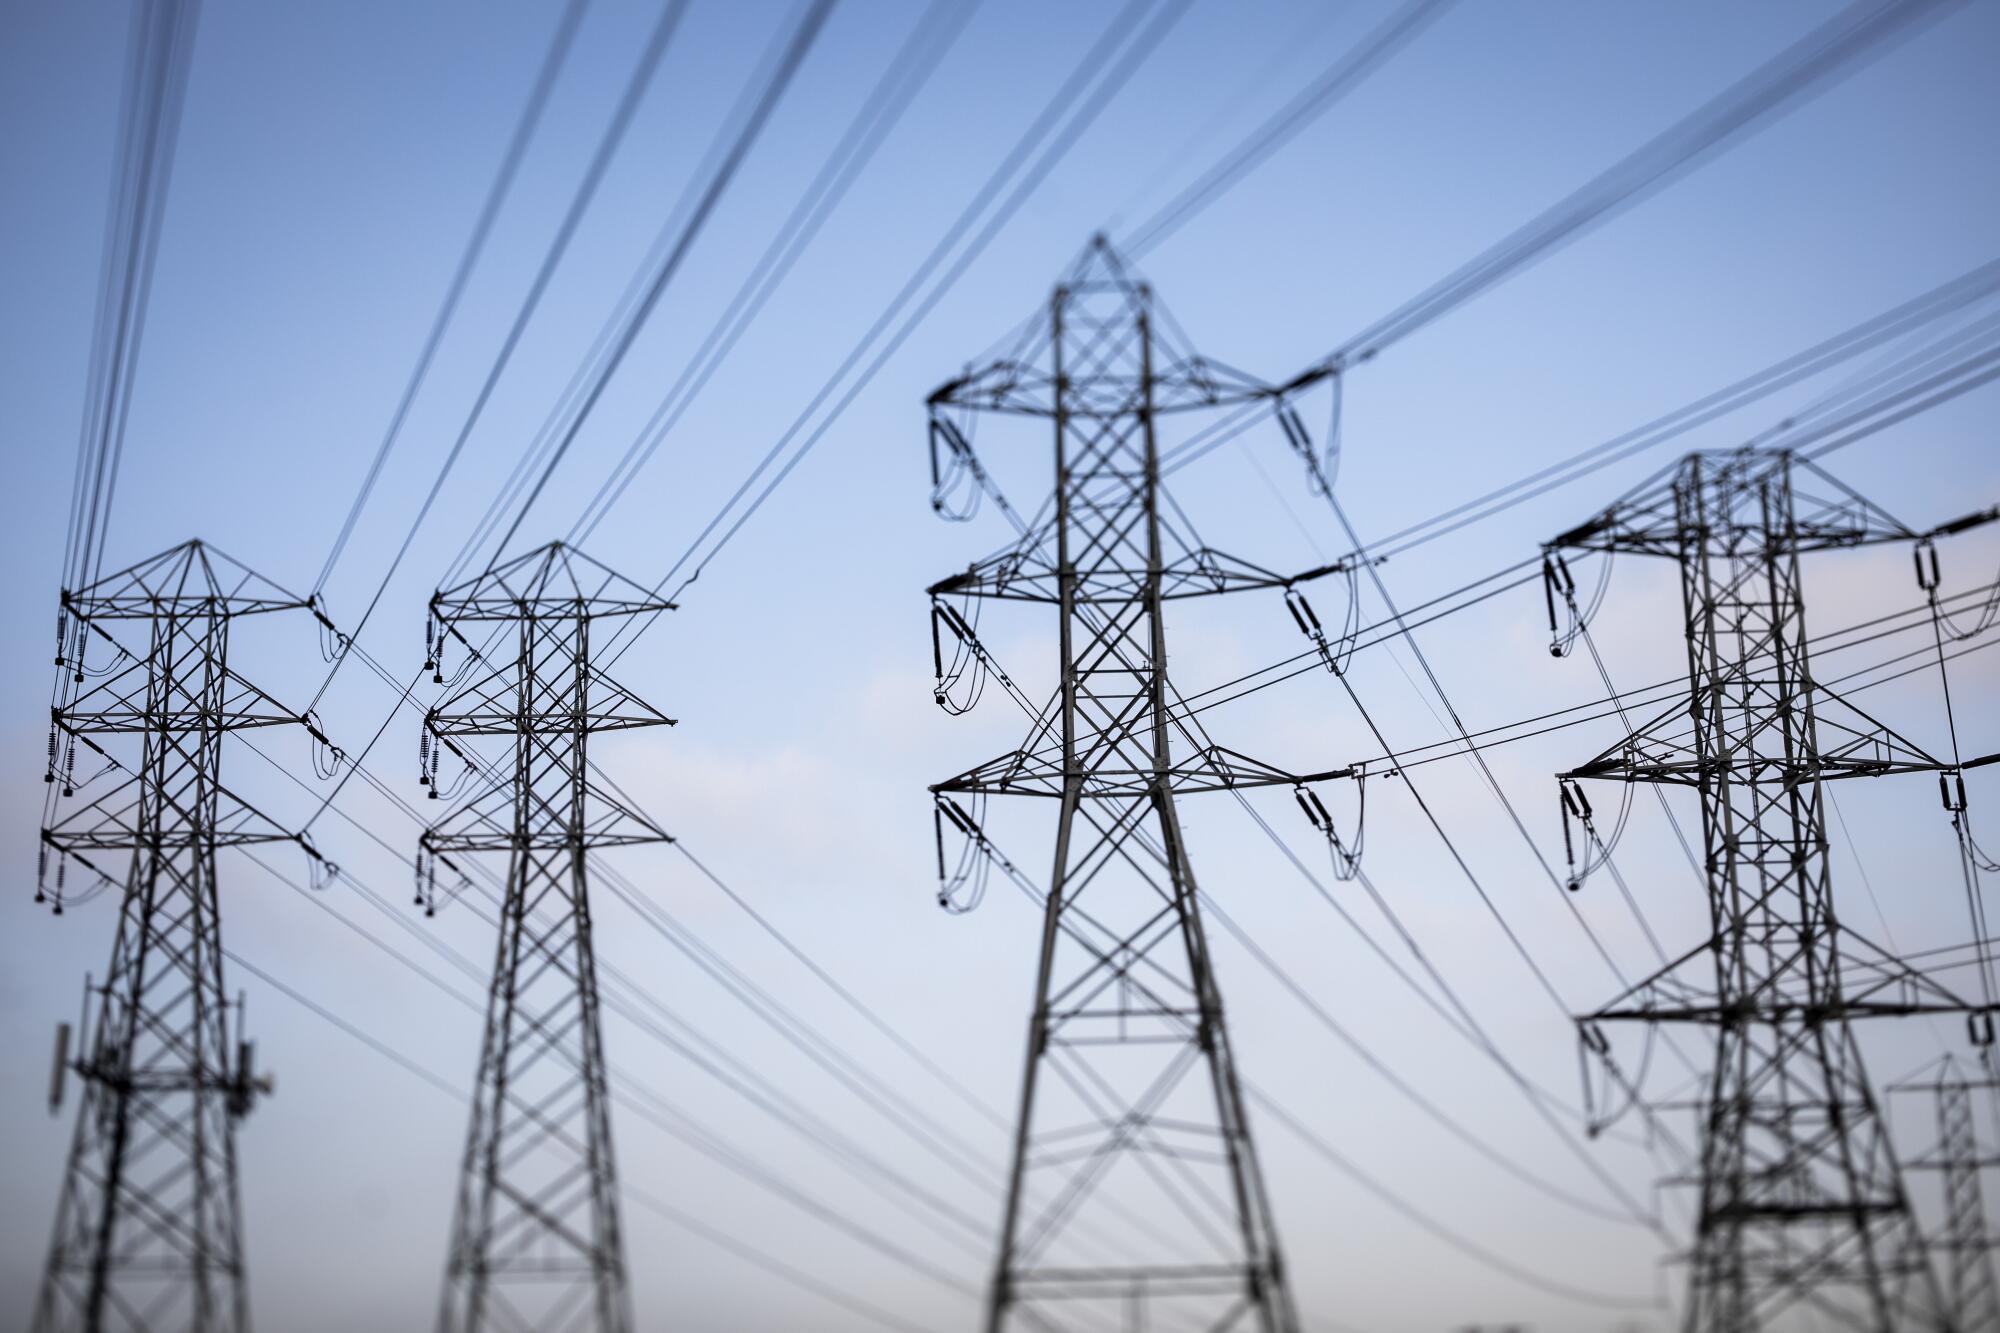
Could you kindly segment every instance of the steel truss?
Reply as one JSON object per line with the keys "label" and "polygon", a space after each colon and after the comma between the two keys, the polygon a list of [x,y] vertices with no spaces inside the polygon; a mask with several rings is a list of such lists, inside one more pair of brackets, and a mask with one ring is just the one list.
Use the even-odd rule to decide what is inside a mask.
{"label": "steel truss", "polygon": [[[195,1330],[236,1333],[249,1327],[234,1125],[271,1083],[252,1074],[251,1046],[235,1030],[223,983],[216,853],[219,847],[292,840],[290,835],[221,785],[221,741],[231,731],[300,721],[227,667],[228,627],[238,617],[307,605],[196,540],[63,596],[64,642],[47,781],[83,803],[42,830],[47,852],[110,880],[93,856],[130,851],[110,965],[101,984],[87,988],[83,1043],[69,1068],[82,1080],[83,1092],[33,1324],[34,1330]],[[78,784],[74,767],[79,744],[102,771]],[[117,631],[125,624],[146,626],[145,647],[123,645]],[[85,671],[86,656],[113,655],[100,673]],[[55,1101],[65,1071],[59,1050]]]}
{"label": "steel truss", "polygon": [[[620,1226],[587,877],[591,849],[671,840],[647,818],[601,790],[587,775],[590,735],[673,722],[604,676],[590,661],[592,624],[602,619],[663,611],[670,605],[562,544],[554,542],[432,598],[439,680],[446,643],[456,639],[468,652],[458,685],[427,715],[426,776],[435,796],[437,752],[448,747],[481,769],[453,738],[512,737],[512,762],[475,787],[421,837],[421,854],[432,862],[455,853],[506,852],[509,869],[438,1327],[442,1330],[629,1330],[632,1320]],[[457,627],[480,622],[512,627],[512,653],[495,666],[481,659]]]}
{"label": "steel truss", "polygon": [[1288,1331],[1299,1326],[1252,1136],[1175,801],[1181,794],[1306,780],[1214,745],[1175,707],[1167,660],[1165,604],[1175,598],[1288,585],[1323,571],[1287,578],[1205,548],[1159,485],[1160,434],[1212,410],[1275,397],[1269,388],[1163,338],[1153,297],[1100,238],[1055,292],[1046,313],[1009,356],[945,385],[930,398],[933,445],[984,479],[969,444],[974,413],[1046,419],[1054,432],[1056,495],[1015,545],[932,587],[942,621],[964,638],[970,622],[952,607],[982,598],[1048,603],[1058,610],[1061,685],[1019,748],[932,788],[952,824],[982,842],[966,808],[989,795],[1033,795],[1056,801],[1057,827],[1012,1165],[986,1328],[1188,1327]]}
{"label": "steel truss", "polygon": [[1973,1111],[1974,1093],[1983,1093],[1995,1107],[2000,1107],[2000,1081],[1993,1076],[1990,1053],[1981,1052],[1981,1076],[1972,1077],[1957,1058],[1948,1054],[1921,1075],[1898,1082],[1890,1091],[1922,1094],[1932,1098],[1937,1137],[1933,1147],[1907,1162],[1907,1169],[1939,1172],[1942,1186],[1943,1222],[1931,1239],[1931,1251],[1944,1255],[1945,1297],[1950,1327],[1969,1332],[2000,1328],[2000,1281],[1996,1280],[1993,1252],[1995,1241],[1988,1228],[1982,1174],[2000,1165],[2000,1159],[1981,1145]]}
{"label": "steel truss", "polygon": [[1680,568],[1690,679],[1689,695],[1565,778],[1685,785],[1699,795],[1712,931],[1700,944],[1580,1022],[1585,1045],[1610,1060],[1609,1023],[1694,1023],[1714,1032],[1715,1061],[1700,1102],[1699,1194],[1685,1323],[1690,1333],[1747,1333],[1818,1317],[1827,1326],[1892,1332],[1949,1327],[1885,1122],[1850,1025],[1859,1018],[1970,1011],[1976,1007],[1838,921],[1829,872],[1823,784],[1834,779],[1948,768],[1915,744],[1814,681],[1808,658],[1799,554],[1919,536],[1789,451],[1694,453],[1590,522],[1559,537],[1550,547],[1671,557]]}

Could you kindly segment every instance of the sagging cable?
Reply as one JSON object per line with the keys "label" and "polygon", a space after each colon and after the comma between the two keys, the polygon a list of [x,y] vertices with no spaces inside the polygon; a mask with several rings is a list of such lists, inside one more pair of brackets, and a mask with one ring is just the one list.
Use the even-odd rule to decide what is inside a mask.
{"label": "sagging cable", "polygon": [[[84,856],[66,849],[58,849],[55,879],[52,890],[45,883],[47,853],[51,845],[45,830],[39,865],[35,903],[50,903],[53,915],[63,915],[66,906],[84,905],[106,892],[120,887],[119,882]],[[89,886],[80,892],[71,892],[68,887],[68,864],[72,860],[94,877]]]}
{"label": "sagging cable", "polygon": [[1327,841],[1333,877],[1340,882],[1352,881],[1359,873],[1365,834],[1365,794],[1366,772],[1356,772],[1354,778],[1357,794],[1357,806],[1352,843],[1343,840],[1328,809],[1314,789],[1300,782],[1294,789],[1295,799],[1309,822]]}
{"label": "sagging cable", "polygon": [[[457,798],[464,789],[477,769],[474,760],[447,736],[440,733],[436,735],[431,754],[430,786],[432,799],[452,800]],[[438,784],[437,776],[443,750],[448,750],[461,762],[461,769],[451,784],[442,788]]]}
{"label": "sagging cable", "polygon": [[307,604],[318,626],[320,651],[323,661],[332,663],[347,651],[351,643],[351,638],[339,630],[324,609],[322,595],[315,591],[309,598]]}
{"label": "sagging cable", "polygon": [[1601,567],[1599,580],[1585,607],[1579,607],[1577,586],[1562,550],[1554,546],[1545,548],[1542,565],[1545,600],[1549,624],[1551,657],[1566,658],[1601,608],[1608,589],[1611,559],[1607,553]]}
{"label": "sagging cable", "polygon": [[[1011,508],[980,462],[973,448],[970,434],[941,409],[934,406],[929,419],[929,448],[932,486],[931,507],[939,517],[952,522],[967,522],[977,514],[982,498],[990,496],[1001,511],[1012,513]],[[968,425],[977,421],[976,415],[967,414]]]}
{"label": "sagging cable", "polygon": [[1633,786],[1626,784],[1611,835],[1607,840],[1599,834],[1593,809],[1582,785],[1573,779],[1559,778],[1559,802],[1568,875],[1565,886],[1572,893],[1579,892],[1590,875],[1609,861],[1627,825],[1631,811]]}
{"label": "sagging cable", "polygon": [[1314,608],[1303,592],[1290,582],[1284,586],[1285,604],[1299,630],[1312,643],[1322,662],[1333,675],[1342,675],[1354,650],[1360,629],[1356,569],[1349,567],[1343,569],[1348,581],[1346,610],[1338,637],[1330,639]]}
{"label": "sagging cable", "polygon": [[[934,806],[934,827],[940,885],[937,904],[953,916],[975,911],[984,898],[992,870],[997,867],[1011,879],[1019,879],[1018,871],[1003,853],[986,837],[980,822],[985,810],[985,793],[975,796],[970,812],[949,795],[937,793]],[[949,823],[963,840],[955,859],[947,860],[944,826]]]}
{"label": "sagging cable", "polygon": [[[1331,483],[1314,448],[1309,432],[1299,414],[1288,400],[1281,396],[1275,400],[1274,415],[1287,444],[1306,467],[1309,493],[1315,496],[1323,496],[1330,493]],[[1338,399],[1336,390],[1336,414],[1338,409]]]}
{"label": "sagging cable", "polygon": [[[480,659],[481,653],[453,624],[439,617],[434,647],[431,643],[430,622],[426,622],[427,644],[427,667],[433,671],[433,684],[455,687],[464,677],[474,662]],[[444,672],[445,640],[447,636],[458,640],[465,651],[464,659],[449,677]]]}
{"label": "sagging cable", "polygon": [[2000,579],[1990,585],[1985,599],[1978,607],[1976,616],[1968,628],[1944,610],[1938,591],[1941,581],[1939,559],[1935,544],[1930,537],[1924,537],[1912,548],[1918,587],[1924,593],[1941,636],[1955,642],[1963,642],[1979,636],[1991,629],[2000,618]]}
{"label": "sagging cable", "polygon": [[[1653,1060],[1657,1036],[1657,1026],[1648,1024],[1637,1077],[1627,1078],[1616,1060],[1609,1040],[1598,1022],[1586,1019],[1578,1022],[1580,1077],[1583,1099],[1585,1137],[1596,1139],[1641,1105],[1640,1090],[1644,1085]],[[1653,1143],[1655,1132],[1654,1116],[1647,1115],[1644,1119],[1648,1144]],[[1602,1071],[1601,1081],[1592,1077],[1592,1067]],[[1610,1097],[1615,1092],[1623,1096],[1614,1106]]]}
{"label": "sagging cable", "polygon": [[426,918],[435,918],[440,906],[437,885],[437,870],[440,863],[456,878],[442,902],[446,907],[457,901],[472,885],[469,875],[448,857],[436,852],[426,852],[420,848],[413,865],[415,878],[415,904],[424,908]]}
{"label": "sagging cable", "polygon": [[312,892],[323,892],[339,880],[341,872],[339,865],[319,852],[308,833],[301,832],[293,837],[306,856],[308,863],[308,886]]}
{"label": "sagging cable", "polygon": [[309,710],[301,720],[309,737],[312,766],[316,776],[324,782],[337,776],[346,758],[344,750],[331,742],[322,728],[316,713]]}
{"label": "sagging cable", "polygon": [[[965,714],[978,704],[990,679],[996,679],[1010,691],[1014,684],[987,652],[976,635],[976,619],[968,620],[964,612],[938,596],[934,596],[931,617],[935,679],[933,697],[938,706],[953,716]],[[942,645],[945,632],[951,634],[954,644],[948,661]],[[976,600],[968,596],[965,603],[978,615]]]}

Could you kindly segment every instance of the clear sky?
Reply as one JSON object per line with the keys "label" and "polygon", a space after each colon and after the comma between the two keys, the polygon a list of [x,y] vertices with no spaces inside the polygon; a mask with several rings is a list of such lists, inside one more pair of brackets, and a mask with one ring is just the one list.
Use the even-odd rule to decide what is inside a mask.
{"label": "clear sky", "polygon": [[[932,702],[925,585],[1003,543],[993,512],[941,524],[927,503],[923,397],[1045,301],[1049,285],[1093,231],[1146,216],[1350,46],[1390,7],[1201,0],[746,530],[614,673],[681,723],[669,733],[604,747],[608,767],[686,847],[992,1107],[1011,1107],[1032,976],[1036,922],[1028,903],[998,887],[977,914],[947,918],[935,905],[926,786],[1018,742],[1020,725],[995,694],[968,718],[947,719]],[[554,5],[204,4],[107,565],[200,535],[289,587],[310,588],[381,437],[500,157],[556,18]],[[1365,538],[1376,538],[1711,392],[1995,257],[2000,6],[1962,5],[1753,138],[1387,352],[1346,381],[1340,499]],[[1461,4],[1288,147],[1176,232],[1140,266],[1200,349],[1274,381],[1307,364],[1739,78],[1836,10],[1825,4]],[[52,1030],[109,951],[110,901],[53,918],[30,902],[58,578],[120,94],[127,14],[116,4],[7,0],[0,21],[0,397],[9,405],[0,897],[0,1312],[30,1308],[75,1107],[51,1118],[43,1105]],[[802,407],[1049,97],[1113,12],[1109,4],[983,3],[825,230],[589,545],[642,582],[655,580]],[[418,1326],[431,1318],[464,1128],[464,1107],[239,970],[261,1061],[278,1091],[239,1127],[253,1305],[261,1324],[304,1332]],[[789,7],[696,0],[544,304],[361,643],[395,674],[421,661],[422,606],[591,344]],[[1679,1288],[1644,1230],[1567,1208],[1482,1160],[1424,1118],[1229,939],[1217,963],[1245,1073],[1400,1195],[1508,1260],[1596,1293],[1643,1302]],[[816,1277],[928,1327],[967,1327],[975,1302],[812,1219],[621,1111],[615,1121],[639,1324],[645,1328],[842,1330],[874,1327],[641,1207],[631,1194],[670,1201]],[[916,20],[907,0],[845,0],[517,543],[564,533],[699,342]],[[1205,884],[1330,1015],[1529,1172],[1609,1206],[1602,1189],[1490,1065],[1396,980],[1226,797],[1190,799],[1189,839]],[[334,617],[352,624],[376,587],[478,389],[656,11],[597,0],[428,385],[326,592]],[[1659,1311],[1567,1300],[1481,1266],[1370,1194],[1268,1119],[1255,1121],[1308,1327],[1402,1332],[1518,1322],[1550,1333],[1669,1328]],[[457,1086],[470,1080],[479,1018],[335,918],[450,972],[348,882],[314,900],[234,853],[221,863],[228,946]],[[1367,865],[1436,961],[1536,1079],[1575,1096],[1576,1043],[1407,800],[1371,789]],[[998,1218],[998,1201],[938,1161],[763,1026],[615,899],[601,906],[603,958],[849,1133],[967,1209]],[[1849,784],[1839,792],[1835,892],[1905,949],[1949,942],[1966,928],[1954,842],[1927,778]],[[1005,1140],[804,972],[672,850],[635,851],[618,867],[724,956],[997,1161]],[[982,1283],[979,1247],[924,1226],[614,1013],[607,1032],[613,1071],[670,1096],[816,1197],[831,1200],[959,1282]],[[1540,591],[1532,585],[1419,631],[1419,642],[1468,729],[1522,718],[1602,694],[1593,668],[1548,654]],[[1467,764],[1434,764],[1425,793],[1573,1011],[1609,999],[1617,981],[1588,945],[1506,814]],[[2000,501],[1991,385],[1831,456],[1829,467],[1914,528]],[[1209,457],[1174,482],[1214,543],[1272,568],[1304,567],[1346,548],[1277,438],[1267,432]],[[1657,449],[1393,560],[1381,571],[1406,606],[1532,555],[1672,455]],[[401,908],[405,923],[483,962],[491,939],[469,912],[406,909],[417,827],[357,782],[314,835],[353,877]],[[1378,752],[1343,694],[1314,673],[1216,713],[1219,739],[1294,768],[1328,768]],[[1172,668],[1185,693],[1295,653],[1302,646],[1276,594],[1191,609],[1175,622]],[[1682,661],[1669,567],[1623,560],[1597,632],[1622,687],[1675,677]],[[1643,794],[1618,860],[1670,950],[1694,943],[1705,919],[1701,890]],[[1561,855],[1552,775],[1617,738],[1615,718],[1497,750],[1493,769],[1549,857]],[[1918,603],[1901,550],[1810,560],[1811,622],[1829,629]],[[1365,653],[1352,676],[1392,743],[1413,747],[1450,734],[1406,646]],[[305,617],[244,628],[240,668],[279,698],[304,706],[325,670]],[[319,788],[296,740],[270,742],[305,790],[233,744],[227,776],[279,818],[309,814]],[[1051,680],[1053,624],[1032,609],[994,612],[981,630],[1031,695]],[[394,701],[368,672],[346,668],[320,707],[327,729],[351,750],[365,743]],[[1996,661],[1983,653],[1953,668],[1959,729],[1970,753],[2000,749]],[[1861,369],[1869,360],[1714,423],[1670,448],[1741,444]],[[1925,676],[1873,693],[1871,707],[1931,747],[1945,744],[1935,681]],[[1308,867],[1380,939],[1282,790],[1257,803]],[[1031,508],[1049,486],[1047,440],[995,434],[990,462]],[[1922,1024],[1868,1037],[1871,1070],[1885,1084],[1936,1055],[1941,1034]],[[1627,971],[1649,952],[1608,882],[1577,901]],[[369,767],[415,799],[415,720],[394,720]],[[1040,879],[1049,856],[1046,812],[1009,811],[997,836]],[[1946,589],[1992,577],[2000,529],[1944,548]],[[1641,1148],[1609,1142],[1588,1149],[1643,1199],[1659,1173]],[[1899,1109],[1906,1153],[1925,1147],[1921,1107]],[[1974,803],[2000,798],[2000,767],[1973,774]],[[1684,1227],[1686,1191],[1667,1193],[1669,1224]]]}

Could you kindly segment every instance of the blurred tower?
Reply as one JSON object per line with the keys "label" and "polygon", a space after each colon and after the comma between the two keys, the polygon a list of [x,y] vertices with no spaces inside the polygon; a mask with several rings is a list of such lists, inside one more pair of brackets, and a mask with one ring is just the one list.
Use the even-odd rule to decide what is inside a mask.
{"label": "blurred tower", "polygon": [[1683,785],[1699,795],[1712,933],[1701,944],[1580,1022],[1586,1042],[1608,1056],[1605,1023],[1694,1023],[1715,1033],[1715,1064],[1696,1111],[1701,1119],[1699,1190],[1686,1327],[1696,1333],[1739,1333],[1766,1328],[1785,1311],[1815,1310],[1844,1325],[1890,1333],[1941,1326],[1940,1294],[1851,1024],[1860,1018],[1974,1009],[1838,921],[1829,873],[1823,783],[1837,779],[1949,768],[1812,678],[1799,554],[1919,537],[1814,466],[1786,452],[1738,450],[1692,454],[1550,547],[1667,556],[1680,567],[1690,683],[1689,695],[1565,778]]}
{"label": "blurred tower", "polygon": [[[974,472],[969,418],[977,412],[1047,419],[1054,433],[1055,495],[1016,544],[931,587],[938,620],[970,643],[970,598],[1050,604],[1058,613],[1060,685],[1020,748],[933,787],[942,814],[966,831],[989,794],[1049,798],[1058,819],[1013,1160],[986,1328],[1298,1328],[1249,1125],[1175,801],[1183,794],[1304,781],[1210,743],[1173,694],[1167,675],[1166,602],[1177,598],[1289,586],[1292,581],[1201,546],[1160,485],[1161,433],[1198,412],[1268,400],[1268,386],[1206,361],[1162,337],[1152,296],[1099,237],[1010,355],[948,384],[930,398],[933,441]],[[1109,1234],[1135,1259],[1106,1260],[1088,1239]]]}
{"label": "blurred tower", "polygon": [[1892,1090],[1924,1093],[1933,1099],[1937,1138],[1934,1147],[1907,1163],[1912,1170],[1935,1170],[1941,1175],[1944,1212],[1942,1229],[1931,1240],[1932,1249],[1945,1255],[1945,1296],[1949,1327],[1969,1333],[2000,1328],[2000,1285],[1997,1281],[1983,1195],[1982,1172],[2000,1164],[2000,1159],[1982,1149],[1974,1122],[1973,1093],[2000,1093],[2000,1082],[1991,1075],[1989,1059],[1984,1077],[1970,1078],[1957,1059],[1949,1054],[1937,1063],[1935,1077],[1907,1080]]}
{"label": "blurred tower", "polygon": [[[228,627],[239,616],[305,607],[305,603],[196,540],[63,596],[63,643],[46,781],[55,795],[42,843],[57,859],[57,910],[70,861],[111,882],[95,855],[129,852],[111,961],[102,984],[87,989],[82,1044],[72,1063],[67,1060],[67,1027],[60,1030],[53,1102],[60,1103],[63,1075],[73,1069],[84,1088],[34,1324],[36,1331],[248,1328],[234,1136],[235,1122],[271,1084],[252,1075],[250,1044],[233,1030],[223,984],[216,849],[293,838],[221,784],[220,745],[230,731],[299,721],[227,666]],[[79,784],[74,773],[79,743],[105,767]],[[126,625],[145,627],[144,646],[118,640]],[[73,796],[85,802],[64,815],[58,802]],[[111,660],[91,670],[85,660],[102,653]]]}
{"label": "blurred tower", "polygon": [[[553,543],[433,596],[432,613],[441,627],[431,665],[443,681],[443,655],[458,626],[486,622],[512,630],[512,650],[494,666],[471,652],[457,674],[466,680],[426,716],[426,736],[468,758],[451,737],[506,736],[513,756],[421,836],[422,855],[505,851],[510,862],[439,1323],[441,1331],[590,1328],[619,1333],[633,1326],[620,1231],[587,879],[587,856],[592,849],[670,840],[656,825],[601,790],[588,776],[590,735],[672,722],[603,675],[590,661],[592,625],[601,619],[662,611],[670,605],[561,543]],[[436,797],[435,751],[426,743],[426,776]]]}

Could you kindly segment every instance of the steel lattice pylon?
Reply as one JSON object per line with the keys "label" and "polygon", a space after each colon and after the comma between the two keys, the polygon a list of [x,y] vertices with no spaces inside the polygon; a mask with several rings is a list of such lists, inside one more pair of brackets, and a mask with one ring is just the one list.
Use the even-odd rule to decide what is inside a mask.
{"label": "steel lattice pylon", "polygon": [[[63,597],[65,635],[48,777],[65,797],[90,798],[43,829],[43,843],[55,856],[112,879],[92,856],[130,850],[110,965],[102,984],[89,988],[82,1046],[71,1066],[84,1088],[34,1324],[38,1333],[62,1330],[243,1330],[249,1327],[233,1126],[269,1082],[253,1078],[249,1045],[235,1033],[223,989],[216,849],[292,838],[220,783],[220,749],[228,731],[299,721],[227,667],[229,622],[244,615],[306,605],[199,542],[190,542]],[[97,777],[75,782],[77,744],[105,763]],[[144,648],[119,642],[121,626],[144,623],[149,633]],[[114,657],[89,674],[84,660],[104,650]],[[91,788],[117,774],[109,789],[90,797]]]}
{"label": "steel lattice pylon", "polygon": [[1973,1093],[2000,1094],[2000,1079],[1994,1078],[1990,1049],[1981,1052],[1982,1076],[1972,1078],[1951,1054],[1938,1061],[1933,1072],[1901,1081],[1890,1091],[1923,1093],[1933,1100],[1937,1138],[1934,1147],[1908,1162],[1909,1170],[1937,1170],[1942,1181],[1943,1225],[1932,1237],[1931,1249],[1945,1255],[1945,1294],[1949,1326],[1968,1333],[2000,1329],[2000,1282],[1996,1278],[1993,1250],[1995,1243],[1987,1224],[1981,1173],[2000,1165],[2000,1160],[1981,1146],[1973,1110]]}
{"label": "steel lattice pylon", "polygon": [[[562,544],[555,542],[433,597],[438,677],[446,642],[455,639],[467,653],[459,685],[426,717],[427,736],[477,765],[450,737],[509,736],[513,756],[423,834],[420,849],[432,861],[455,852],[505,851],[510,859],[482,1047],[439,1321],[440,1330],[629,1330],[632,1322],[620,1228],[587,879],[587,855],[594,848],[670,840],[653,823],[602,791],[588,776],[587,740],[593,733],[672,723],[590,665],[591,626],[600,619],[661,611],[669,605]],[[481,659],[456,627],[484,622],[512,627],[513,651],[495,666]],[[426,778],[436,795],[435,751],[426,744]]]}
{"label": "steel lattice pylon", "polygon": [[1047,419],[1054,431],[1056,496],[1015,545],[932,587],[937,619],[970,643],[969,598],[1051,603],[1059,612],[1060,685],[1021,747],[933,788],[943,818],[977,838],[977,804],[993,793],[1051,797],[1058,811],[1018,1129],[986,1328],[1156,1327],[1296,1329],[1297,1321],[1252,1140],[1175,801],[1179,794],[1302,780],[1212,744],[1178,707],[1165,671],[1167,600],[1293,582],[1203,547],[1159,487],[1160,434],[1211,409],[1269,398],[1268,388],[1162,339],[1152,297],[1099,238],[1012,355],[947,384],[930,398],[933,448],[977,472],[968,437],[973,412]]}
{"label": "steel lattice pylon", "polygon": [[1715,1064],[1700,1103],[1699,1193],[1685,1326],[1695,1333],[1739,1333],[1778,1326],[1787,1311],[1886,1333],[1945,1326],[1938,1293],[1884,1120],[1850,1025],[1855,1019],[1975,1008],[1839,922],[1830,883],[1823,784],[1834,779],[1948,767],[1814,680],[1807,653],[1799,554],[1918,536],[1790,452],[1739,450],[1691,455],[1593,520],[1555,540],[1551,548],[1638,552],[1676,559],[1681,575],[1691,693],[1566,778],[1685,785],[1699,794],[1712,932],[1702,943],[1581,1022],[1586,1043],[1608,1058],[1607,1022],[1694,1023],[1715,1031]]}

